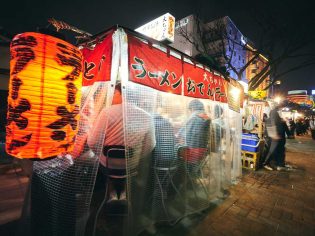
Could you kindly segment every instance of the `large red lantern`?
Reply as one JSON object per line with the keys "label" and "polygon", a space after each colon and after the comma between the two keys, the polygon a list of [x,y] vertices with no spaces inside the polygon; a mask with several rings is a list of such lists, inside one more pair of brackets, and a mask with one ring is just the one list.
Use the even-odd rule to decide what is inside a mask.
{"label": "large red lantern", "polygon": [[11,43],[10,80],[8,102],[6,150],[9,154],[19,158],[38,158],[42,159],[54,156],[66,151],[71,151],[74,143],[74,137],[77,131],[77,122],[79,118],[79,106],[81,94],[82,74],[82,57],[80,51],[74,46],[64,41],[54,37],[38,33],[25,33],[15,36]]}

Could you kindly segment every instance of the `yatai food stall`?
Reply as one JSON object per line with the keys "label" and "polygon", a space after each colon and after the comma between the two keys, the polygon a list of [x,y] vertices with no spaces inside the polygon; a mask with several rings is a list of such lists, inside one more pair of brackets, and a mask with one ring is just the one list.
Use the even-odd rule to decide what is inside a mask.
{"label": "yatai food stall", "polygon": [[[265,100],[252,99],[249,99],[244,107],[244,118],[242,140],[241,152],[242,160],[242,166],[247,169],[256,170],[260,168],[265,158],[266,152],[268,150],[266,137],[265,130],[265,124],[266,120],[270,112],[270,108],[269,103]],[[261,96],[261,91],[251,91],[250,95],[253,97],[257,94]]]}
{"label": "yatai food stall", "polygon": [[[76,48],[50,36],[45,36],[40,50],[47,52],[46,43],[52,39],[58,50],[50,50],[50,54],[29,53],[29,62],[21,70],[11,74],[9,105],[16,107],[16,92],[30,89],[27,82],[17,83],[14,78],[23,76],[24,71],[33,71],[29,65],[39,65],[42,69],[38,76],[40,105],[48,104],[52,106],[50,110],[58,118],[46,122],[47,117],[52,117],[48,110],[42,109],[38,114],[39,118],[29,119],[34,112],[35,105],[15,111],[10,109],[8,117],[16,117],[14,112],[19,113],[21,119],[13,119],[8,127],[9,135],[7,146],[13,148],[6,151],[19,158],[34,158],[30,200],[31,204],[30,216],[32,233],[40,235],[46,234],[59,235],[69,234],[83,235],[89,218],[91,201],[100,159],[105,161],[108,170],[116,172],[107,173],[111,180],[117,178],[126,178],[126,211],[122,221],[124,233],[130,235],[139,233],[154,222],[165,221],[172,224],[188,215],[208,208],[211,201],[222,196],[227,188],[241,176],[241,149],[242,118],[239,111],[243,92],[240,85],[231,79],[227,81],[222,75],[196,62],[178,51],[123,27],[116,27],[99,34],[79,46],[80,54]],[[109,134],[109,115],[113,121],[121,122],[116,127],[121,127],[124,145],[110,145],[109,149],[104,148],[104,144],[111,138]],[[41,41],[41,35],[25,33],[17,36],[13,42],[22,46],[31,53],[32,45]],[[106,194],[102,203],[92,217],[94,222],[91,231],[96,232],[99,224],[109,224],[101,216],[103,211],[107,212],[109,193],[108,184]],[[29,137],[24,131],[26,129],[17,123],[22,119],[29,120],[28,126],[40,118],[33,132],[43,129],[37,136],[36,146],[24,141]],[[61,65],[59,73],[48,73],[64,84],[60,87],[46,80],[48,71],[55,66],[45,66],[48,59],[55,65]],[[122,98],[120,105],[122,112],[105,113],[114,105],[116,84],[119,84]],[[123,159],[125,169],[124,173],[116,173],[118,168],[114,162]],[[68,104],[62,105],[60,101],[53,102],[56,92],[65,93],[61,98]],[[39,142],[46,133],[48,142],[53,140],[56,145],[44,147],[45,142]],[[23,133],[18,139],[25,144],[16,146],[15,141],[18,130]],[[32,36],[35,43],[25,43],[22,39]],[[192,117],[205,121],[191,125]],[[14,59],[11,63],[11,69],[20,66]],[[82,75],[82,98],[73,96],[81,93],[80,85]],[[31,154],[21,155],[28,148],[32,150]],[[102,123],[99,118],[108,114]],[[74,86],[68,85],[74,81],[79,82]],[[74,104],[80,101],[80,109]],[[16,45],[12,43],[12,53]],[[80,63],[82,53],[82,73]],[[51,93],[46,88],[53,88]]]}

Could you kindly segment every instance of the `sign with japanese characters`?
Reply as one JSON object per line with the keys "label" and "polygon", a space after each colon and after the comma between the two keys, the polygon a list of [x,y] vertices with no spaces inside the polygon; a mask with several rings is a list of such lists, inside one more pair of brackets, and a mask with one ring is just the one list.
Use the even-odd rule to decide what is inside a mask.
{"label": "sign with japanese characters", "polygon": [[175,20],[174,16],[173,16],[168,13],[165,14],[155,19],[136,29],[134,30],[154,39],[160,41],[167,41],[171,43],[175,42],[174,41],[175,25]]}
{"label": "sign with japanese characters", "polygon": [[113,48],[112,37],[112,32],[100,40],[96,39],[95,44],[86,46],[81,50],[83,55],[83,86],[87,86],[91,85],[95,82],[100,81],[110,81],[111,66],[112,52]]}
{"label": "sign with japanese characters", "polygon": [[254,99],[259,99],[261,100],[266,98],[267,96],[267,91],[263,90],[258,90],[256,91],[248,91],[249,96],[253,98]]}
{"label": "sign with japanese characters", "polygon": [[259,119],[262,120],[263,118],[263,114],[265,110],[266,103],[264,102],[260,102],[254,101],[256,102],[249,102],[248,106],[250,113],[251,114],[255,116]]}
{"label": "sign with japanese characters", "polygon": [[225,90],[225,82],[223,78],[218,74],[212,73],[214,72],[209,72],[203,68],[200,68],[194,65],[188,63],[184,63],[183,67],[184,87],[184,95],[187,96],[199,98],[210,99],[216,101],[227,102]]}
{"label": "sign with japanese characters", "polygon": [[182,85],[183,81],[182,76],[182,61],[172,56],[167,56],[167,54],[158,49],[154,48],[149,45],[142,42],[134,37],[129,35],[128,39],[129,43],[129,48],[130,78],[133,82],[145,85],[159,90],[176,94],[182,94]]}
{"label": "sign with japanese characters", "polygon": [[14,37],[11,43],[10,52],[11,56],[10,65],[10,80],[8,102],[8,109],[6,133],[6,150],[9,154],[18,158],[36,158],[43,159],[52,157],[64,152],[73,150],[74,144],[74,138],[78,131],[79,109],[81,97],[82,73],[82,56],[80,51],[74,46],[60,39],[51,36],[38,33],[28,32]]}
{"label": "sign with japanese characters", "polygon": [[227,103],[226,88],[227,83],[220,75],[191,64],[166,53],[156,48],[149,44],[144,43],[138,39],[130,35],[128,36],[129,45],[129,65],[130,81],[148,86],[158,90],[175,94],[180,94],[191,97],[209,99]]}

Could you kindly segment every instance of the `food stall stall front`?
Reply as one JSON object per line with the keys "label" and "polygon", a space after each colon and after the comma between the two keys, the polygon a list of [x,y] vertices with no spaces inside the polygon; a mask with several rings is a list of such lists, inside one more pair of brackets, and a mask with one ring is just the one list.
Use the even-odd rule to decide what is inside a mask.
{"label": "food stall stall front", "polygon": [[266,142],[265,137],[264,131],[265,121],[270,111],[270,109],[267,101],[261,100],[249,100],[244,108],[244,117],[245,117],[243,126],[242,143],[241,149],[242,149],[241,156],[242,154],[242,166],[247,169],[256,170],[261,167],[264,157],[266,148],[265,147]]}
{"label": "food stall stall front", "polygon": [[[241,157],[240,153],[242,126],[240,110],[241,98],[243,92],[237,82],[225,80],[220,74],[196,62],[178,51],[123,27],[115,27],[93,37],[79,46],[83,56],[83,82],[79,124],[75,139],[73,151],[67,151],[57,154],[55,158],[34,162],[31,201],[31,222],[34,235],[55,234],[84,235],[86,230],[90,234],[97,232],[99,225],[110,224],[109,218],[102,222],[102,211],[108,212],[108,207],[113,201],[108,201],[111,194],[107,184],[104,198],[94,215],[90,210],[93,191],[99,166],[106,166],[107,171],[114,170],[115,174],[107,172],[107,182],[126,179],[126,197],[123,190],[116,195],[126,204],[127,211],[121,226],[122,233],[130,235],[137,234],[155,222],[164,221],[172,224],[188,215],[208,208],[211,201],[224,195],[226,189],[241,176]],[[120,109],[106,113],[116,102],[115,94],[119,84],[121,96]],[[126,167],[124,174],[118,173],[118,162]],[[119,128],[109,131],[109,122],[113,122]],[[85,229],[89,218],[93,223],[93,229]],[[108,149],[104,145],[111,137],[113,141]],[[61,46],[61,51],[70,56],[74,53],[64,50]],[[63,122],[62,117],[60,127],[73,124]],[[73,119],[74,115],[66,113],[66,118]],[[74,71],[73,65],[69,65],[68,70]],[[123,133],[123,141],[117,138]],[[62,62],[67,57],[59,57]],[[115,140],[120,145],[112,145]],[[72,76],[64,78],[71,81]],[[103,114],[107,115],[102,123]],[[75,91],[68,88],[68,92]],[[42,152],[35,152],[40,156]]]}
{"label": "food stall stall front", "polygon": [[[82,107],[93,107],[95,111],[86,113],[92,114],[87,120],[91,128],[104,106],[110,106],[117,81],[121,84],[123,115],[124,140],[127,171],[128,233],[136,234],[154,222],[166,221],[172,224],[187,215],[208,208],[211,200],[222,196],[228,187],[241,176],[240,146],[241,140],[241,129],[240,98],[243,92],[237,82],[233,81],[228,82],[218,73],[209,69],[177,51],[160,43],[129,30],[123,28],[119,28],[110,33],[98,35],[92,40],[81,45],[85,64],[84,80],[84,93],[88,95]],[[203,128],[200,124],[196,124],[191,132],[191,119],[197,112],[191,107],[192,103],[202,107],[202,119],[207,120],[209,125]],[[107,93],[100,92],[100,87],[107,87]],[[196,133],[207,133],[201,139]],[[108,50],[101,49],[112,43]],[[100,141],[106,137],[106,131]],[[101,104],[97,103],[100,99]]]}

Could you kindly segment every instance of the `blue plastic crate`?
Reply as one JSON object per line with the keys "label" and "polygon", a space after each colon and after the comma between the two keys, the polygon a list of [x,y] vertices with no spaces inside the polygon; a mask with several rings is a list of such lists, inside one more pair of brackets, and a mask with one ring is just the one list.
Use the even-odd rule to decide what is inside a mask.
{"label": "blue plastic crate", "polygon": [[255,146],[259,143],[259,139],[257,135],[255,134],[242,134],[242,144],[251,145],[251,146]]}
{"label": "blue plastic crate", "polygon": [[258,147],[246,146],[242,145],[242,149],[243,151],[254,152],[258,152]]}
{"label": "blue plastic crate", "polygon": [[241,147],[241,148],[243,151],[254,152],[258,152],[259,146],[259,140],[258,143],[255,145],[242,144]]}
{"label": "blue plastic crate", "polygon": [[258,138],[258,135],[257,134],[247,133],[242,133],[242,137],[245,138]]}

